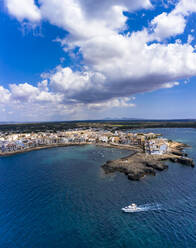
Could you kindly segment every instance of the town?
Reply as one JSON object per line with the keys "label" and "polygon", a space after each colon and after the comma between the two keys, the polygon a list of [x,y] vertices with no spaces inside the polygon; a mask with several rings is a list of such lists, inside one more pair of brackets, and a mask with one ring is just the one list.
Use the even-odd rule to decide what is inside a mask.
{"label": "town", "polygon": [[4,132],[0,132],[0,155],[19,152],[41,148],[46,147],[64,146],[71,145],[93,144],[100,145],[120,146],[126,148],[137,148],[142,149],[145,153],[150,154],[157,154],[161,155],[167,153],[169,149],[169,141],[158,134],[150,133],[137,133],[125,131],[112,131],[97,129],[90,128],[90,129],[81,130],[81,129],[54,132],[50,131],[34,133],[20,133]]}

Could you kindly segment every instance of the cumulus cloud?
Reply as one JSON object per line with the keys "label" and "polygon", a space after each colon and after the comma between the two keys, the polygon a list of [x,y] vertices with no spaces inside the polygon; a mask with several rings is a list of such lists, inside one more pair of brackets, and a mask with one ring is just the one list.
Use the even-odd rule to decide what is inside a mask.
{"label": "cumulus cloud", "polygon": [[161,14],[153,19],[151,23],[154,30],[154,38],[160,41],[166,38],[177,35],[183,33],[186,25],[186,21],[183,15],[179,14],[174,14],[173,12],[169,13],[170,14],[164,12],[164,13]]}
{"label": "cumulus cloud", "polygon": [[174,10],[173,11],[174,14],[183,14],[184,16],[188,16],[190,14],[194,12],[196,12],[196,1],[194,0],[180,0],[177,4]]}
{"label": "cumulus cloud", "polygon": [[9,90],[5,89],[4,87],[0,86],[0,103],[5,104],[10,100],[10,94]]}
{"label": "cumulus cloud", "polygon": [[62,99],[63,99],[61,94],[56,94],[52,92],[48,92],[47,81],[45,80],[40,83],[38,83],[38,87],[33,86],[27,83],[17,85],[15,84],[11,84],[10,87],[10,97],[14,100],[18,102],[25,103],[37,103],[37,102],[41,103],[48,102],[52,102],[57,103],[62,101]]}
{"label": "cumulus cloud", "polygon": [[142,29],[136,32],[127,32],[127,18],[124,14],[124,11],[132,12],[144,8],[152,8],[152,3],[148,0],[106,0],[39,0],[39,8],[33,0],[23,1],[17,8],[15,0],[5,0],[9,12],[22,22],[25,18],[32,22],[44,20],[65,30],[69,33],[64,39],[57,39],[65,51],[71,52],[77,47],[83,59],[81,70],[74,70],[74,68],[58,66],[51,72],[42,75],[44,80],[35,87],[27,83],[15,85],[10,85],[10,90],[6,93],[12,100],[34,104],[37,102],[51,104],[56,111],[63,110],[68,111],[71,105],[74,112],[77,108],[97,109],[113,107],[133,107],[134,105],[131,101],[131,97],[135,94],[155,90],[162,88],[170,88],[178,85],[178,80],[196,75],[196,56],[195,49],[191,44],[192,36],[189,36],[187,43],[183,44],[177,40],[173,43],[160,42],[170,37],[174,37],[179,34],[183,33],[187,23],[186,17],[191,13],[196,11],[196,1],[192,0],[180,0],[169,14],[164,12],[153,19],[149,26]]}
{"label": "cumulus cloud", "polygon": [[39,90],[35,87],[27,83],[23,83],[25,84],[20,84],[18,85],[14,84],[10,85],[11,91],[11,95],[13,99],[26,102],[32,100],[30,99],[36,98],[34,97],[38,94]]}
{"label": "cumulus cloud", "polygon": [[178,35],[183,33],[187,22],[186,17],[191,14],[191,13],[196,12],[196,1],[194,0],[180,0],[176,5],[174,9],[169,13],[164,12],[153,19],[151,23],[154,33],[154,38],[160,41],[164,39],[169,37]]}
{"label": "cumulus cloud", "polygon": [[40,21],[41,17],[41,14],[39,9],[36,5],[34,1],[35,0],[19,0],[21,1],[15,0],[5,0],[5,3],[7,7],[10,14],[14,16],[20,21],[27,19],[32,22],[35,22]]}

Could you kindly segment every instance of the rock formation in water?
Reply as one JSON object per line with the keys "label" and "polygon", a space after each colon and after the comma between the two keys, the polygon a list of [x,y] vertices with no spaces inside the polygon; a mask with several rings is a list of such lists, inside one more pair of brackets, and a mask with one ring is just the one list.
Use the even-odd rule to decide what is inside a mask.
{"label": "rock formation in water", "polygon": [[146,175],[156,175],[156,171],[162,171],[168,168],[168,167],[165,163],[165,161],[169,160],[173,162],[176,162],[193,167],[194,167],[194,163],[192,159],[188,158],[186,154],[182,151],[183,147],[186,147],[182,144],[178,142],[178,147],[176,144],[176,147],[171,149],[167,154],[159,155],[153,155],[147,154],[143,152],[136,152],[131,155],[124,158],[119,159],[112,161],[108,161],[101,167],[104,169],[105,173],[111,173],[117,171],[122,172],[128,175],[128,179],[133,180],[139,180],[145,176]]}

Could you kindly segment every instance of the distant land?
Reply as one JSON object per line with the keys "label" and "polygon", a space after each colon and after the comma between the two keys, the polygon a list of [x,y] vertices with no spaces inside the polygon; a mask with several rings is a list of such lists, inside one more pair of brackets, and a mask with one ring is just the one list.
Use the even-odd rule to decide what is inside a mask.
{"label": "distant land", "polygon": [[8,123],[4,122],[0,122],[0,131],[15,132],[31,132],[52,131],[59,131],[78,128],[102,128],[110,130],[125,130],[132,129],[155,128],[196,128],[196,119],[185,119],[163,120],[156,120],[128,119],[126,120],[94,120],[72,121],[67,121],[45,122],[18,123],[10,122]]}

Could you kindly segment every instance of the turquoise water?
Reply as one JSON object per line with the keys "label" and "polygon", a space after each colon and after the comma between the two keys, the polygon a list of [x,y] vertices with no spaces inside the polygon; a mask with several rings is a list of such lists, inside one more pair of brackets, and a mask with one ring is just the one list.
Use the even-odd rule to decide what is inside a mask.
{"label": "turquoise water", "polygon": [[[84,146],[80,147],[73,147],[57,148],[30,152],[9,157],[0,158],[0,248],[56,248],[113,247],[178,248],[191,248],[196,246],[196,169],[168,162],[169,167],[167,171],[157,173],[156,177],[150,176],[139,182],[128,181],[126,175],[119,173],[105,175],[100,167],[107,159],[114,159],[129,154],[128,151],[91,146]],[[155,131],[169,138],[185,142],[193,146],[187,150],[189,156],[196,160],[196,129],[158,129]],[[133,202],[145,206],[145,211],[132,214],[121,213],[121,208]]]}

